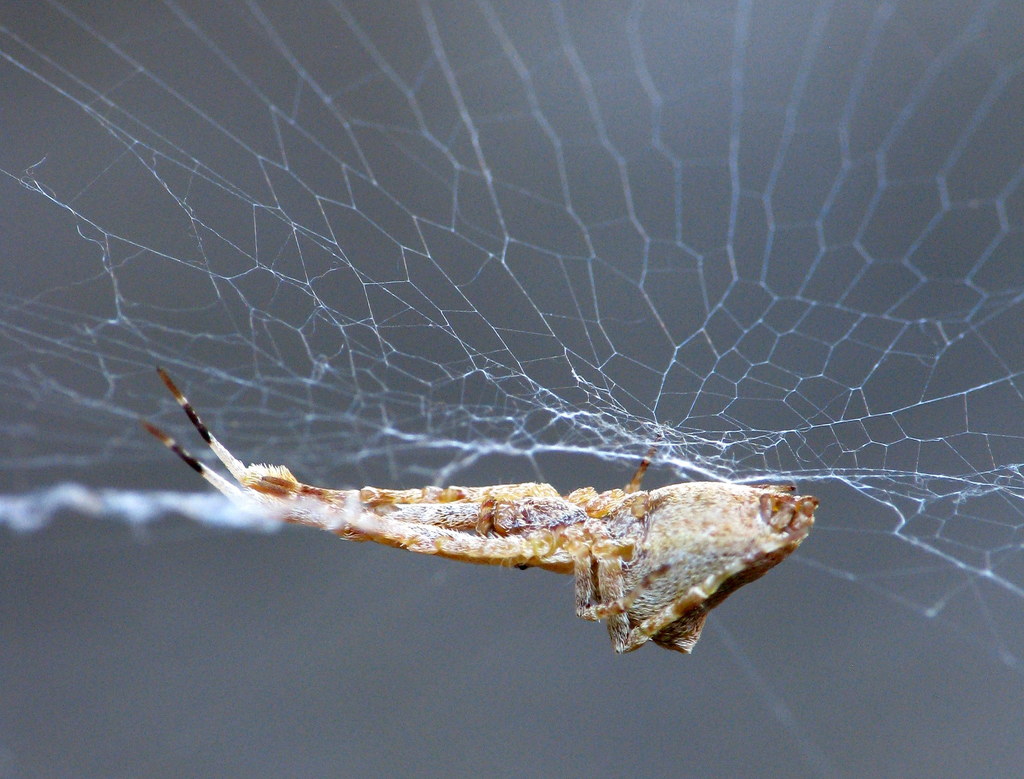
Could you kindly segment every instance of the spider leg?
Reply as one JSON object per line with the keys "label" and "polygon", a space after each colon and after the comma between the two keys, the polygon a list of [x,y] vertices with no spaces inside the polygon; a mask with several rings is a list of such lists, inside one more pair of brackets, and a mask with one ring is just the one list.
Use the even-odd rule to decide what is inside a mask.
{"label": "spider leg", "polygon": [[[706,581],[704,587],[692,585],[686,593],[635,626],[630,628],[627,613],[639,596],[648,590],[655,580],[669,572],[673,566],[668,564],[657,567],[648,572],[632,590],[624,595],[624,579],[620,565],[619,571],[609,570],[604,580],[600,582],[605,601],[593,608],[596,619],[607,619],[607,627],[616,653],[623,653],[635,650],[680,619],[688,612],[708,600],[719,584],[718,580]],[[682,635],[673,637],[673,647],[688,653],[696,641],[707,613],[695,616]]]}
{"label": "spider leg", "polygon": [[599,619],[607,618],[615,614],[622,614],[628,611],[640,595],[647,591],[655,580],[669,572],[672,568],[672,564],[665,564],[650,570],[630,592],[613,599],[607,599],[596,607],[597,613]]}
{"label": "spider leg", "polygon": [[181,446],[171,437],[158,428],[143,419],[142,424],[146,430],[157,438],[169,449],[219,491],[230,498],[242,498],[242,492],[237,486],[229,482],[217,473],[208,468]]}
{"label": "spider leg", "polygon": [[[235,457],[211,432],[183,393],[164,370],[158,367],[157,372],[164,384],[184,411],[199,434],[235,479],[245,487],[272,498],[279,498],[294,494],[300,494],[333,503],[343,500],[348,491],[315,487],[298,482],[287,469],[281,466],[253,465],[247,466]],[[426,487],[417,489],[395,490],[365,487],[360,492],[360,499],[370,508],[413,504],[448,505],[459,503],[479,503],[489,498],[510,502],[529,497],[560,499],[556,490],[548,484],[524,483],[489,487]],[[443,512],[423,512],[443,526],[468,530],[475,529],[477,522],[476,516],[457,519],[458,511]],[[153,431],[148,425],[148,430],[169,446],[170,437]],[[196,459],[189,454],[189,459],[182,458],[195,469]],[[172,450],[182,456],[180,447]],[[199,471],[209,481],[205,473]]]}
{"label": "spider leg", "polygon": [[[622,597],[625,591],[625,574],[621,558],[613,558],[599,561],[598,574],[598,579],[602,600],[606,602],[616,600]],[[630,627],[628,615],[623,612],[605,615],[606,628],[614,647],[625,646],[628,642]]]}
{"label": "spider leg", "polygon": [[162,368],[157,367],[157,372],[163,382],[179,404],[203,439],[220,460],[235,479],[243,483],[248,469],[245,465],[231,454],[211,433],[187,399]]}
{"label": "spider leg", "polygon": [[616,602],[623,597],[625,577],[622,558],[617,556],[595,558],[589,555],[585,560],[577,559],[574,571],[576,586],[576,614],[581,618],[593,621],[606,620],[606,626],[614,647],[627,645],[630,628],[628,617],[625,611],[604,612],[601,604]]}
{"label": "spider leg", "polygon": [[[613,635],[614,649],[617,653],[630,652],[640,647],[650,639],[677,621],[687,612],[706,600],[709,596],[699,587],[693,586],[685,595],[628,631],[622,639],[618,641]],[[706,614],[700,616],[694,623],[693,628],[696,632],[691,641],[681,643],[678,647],[681,651],[689,652],[700,633]]]}
{"label": "spider leg", "polygon": [[637,492],[640,488],[644,476],[653,459],[662,436],[659,434],[647,453],[641,461],[635,473],[622,492],[628,494]]}
{"label": "spider leg", "polygon": [[[443,504],[420,506],[413,504],[392,506],[387,516],[380,516],[362,502],[359,490],[338,491],[309,487],[293,481],[287,486],[282,478],[264,477],[266,485],[253,487],[267,505],[285,510],[286,521],[327,530],[354,541],[371,541],[420,553],[435,555],[484,564],[539,564],[554,561],[568,562],[568,555],[558,555],[558,543],[550,531],[539,531],[528,535],[509,537],[481,537],[429,523],[429,511],[445,512]],[[205,466],[167,434],[144,420],[143,427],[219,491],[232,498],[245,499],[245,494],[240,488]],[[477,507],[471,503],[459,507],[475,518]],[[428,522],[415,521],[426,516]]]}
{"label": "spider leg", "polygon": [[[301,509],[290,517],[291,521],[327,529],[352,540],[370,541],[423,554],[429,554],[474,563],[509,566],[516,565],[566,565],[570,563],[569,553],[561,549],[555,533],[545,530],[514,536],[482,536],[442,526],[423,519],[425,507],[421,505],[397,505],[382,515],[366,507],[359,498],[359,491],[352,490],[342,505],[316,506]],[[475,512],[476,506],[466,504],[465,509]]]}
{"label": "spider leg", "polygon": [[[240,499],[255,498],[263,504],[281,512],[283,520],[327,530],[352,540],[377,542],[384,545],[471,562],[498,565],[540,566],[567,572],[582,548],[601,556],[632,554],[633,542],[591,538],[586,532],[572,530],[585,516],[580,507],[560,497],[551,485],[530,483],[477,488],[462,487],[385,490],[369,487],[358,490],[333,490],[300,483],[284,466],[244,465],[215,438],[184,395],[161,368],[156,371],[201,436],[241,486],[236,486],[203,464],[160,429],[144,421],[144,428],[223,494]],[[482,513],[488,521],[499,519],[507,536],[479,532]]]}
{"label": "spider leg", "polygon": [[[560,515],[575,513],[579,508],[566,502],[551,485],[539,483],[520,483],[482,487],[449,486],[444,488],[433,486],[403,490],[393,490],[367,486],[360,490],[360,498],[369,508],[387,511],[388,507],[413,504],[448,507],[445,511],[424,510],[422,522],[439,523],[447,528],[471,531],[484,535],[490,534],[495,528],[495,519],[504,516],[533,513],[529,510],[554,505],[553,513]],[[475,506],[473,513],[468,513],[461,508],[468,505]],[[517,532],[511,528],[507,533]]]}
{"label": "spider leg", "polygon": [[576,615],[580,618],[596,622],[599,618],[595,615],[595,605],[598,599],[597,593],[599,589],[597,581],[596,562],[592,555],[578,556],[574,559],[573,571],[574,575]]}

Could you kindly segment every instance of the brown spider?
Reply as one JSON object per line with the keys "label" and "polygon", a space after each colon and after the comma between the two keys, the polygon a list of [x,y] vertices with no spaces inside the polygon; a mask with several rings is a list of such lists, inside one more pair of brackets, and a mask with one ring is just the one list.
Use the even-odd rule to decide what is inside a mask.
{"label": "brown spider", "polygon": [[634,651],[650,639],[662,647],[689,653],[699,637],[709,611],[739,587],[758,578],[796,549],[811,530],[817,498],[794,495],[792,486],[691,482],[645,491],[638,489],[653,453],[652,449],[625,488],[599,492],[587,486],[562,497],[552,486],[540,483],[394,490],[366,487],[359,490],[334,490],[302,484],[284,466],[242,464],[209,431],[193,408],[162,368],[157,371],[200,434],[240,486],[236,486],[198,461],[164,432],[145,421],[143,426],[222,493],[245,504],[253,501],[278,513],[284,520],[328,530],[350,540],[368,541],[473,563],[533,567],[575,575],[576,614],[586,620],[605,620],[616,653]]}

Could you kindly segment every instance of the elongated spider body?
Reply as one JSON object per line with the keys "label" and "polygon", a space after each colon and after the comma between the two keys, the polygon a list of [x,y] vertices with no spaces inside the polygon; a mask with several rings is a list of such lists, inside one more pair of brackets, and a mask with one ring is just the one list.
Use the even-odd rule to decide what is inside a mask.
{"label": "elongated spider body", "polygon": [[562,497],[551,485],[538,483],[397,490],[374,488],[335,490],[302,484],[282,465],[243,465],[209,431],[193,408],[164,371],[157,369],[161,378],[236,483],[232,483],[197,460],[165,433],[147,422],[143,425],[219,491],[239,502],[260,504],[289,522],[317,527],[354,541],[368,541],[473,563],[539,568],[575,575],[576,614],[586,620],[605,620],[616,653],[635,650],[647,641],[688,654],[698,639],[708,612],[739,587],[759,577],[796,549],[810,531],[818,501],[815,497],[793,495],[793,487],[702,482],[682,483],[644,492],[638,488],[652,456],[649,452],[626,488],[599,492],[587,486]]}

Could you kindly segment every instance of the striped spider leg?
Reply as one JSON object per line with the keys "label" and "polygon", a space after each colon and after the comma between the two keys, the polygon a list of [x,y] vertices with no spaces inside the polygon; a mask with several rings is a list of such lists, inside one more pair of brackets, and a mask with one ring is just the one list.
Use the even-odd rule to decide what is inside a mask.
{"label": "striped spider leg", "polygon": [[643,492],[639,487],[654,450],[648,453],[625,488],[599,492],[588,486],[563,496],[549,484],[531,483],[477,487],[428,487],[400,490],[375,488],[337,490],[301,484],[284,465],[243,465],[213,435],[164,370],[157,371],[198,432],[234,479],[233,483],[200,462],[163,431],[144,421],[145,428],[219,491],[236,501],[262,504],[288,521],[327,530],[350,540],[367,541],[473,563],[539,568],[575,575],[577,616],[591,621],[605,620],[616,653],[632,651],[650,640],[663,647],[689,653],[699,637],[708,612],[739,587],[761,576],[798,547],[811,529],[817,499],[793,494],[794,488],[768,485],[752,486],[713,482],[691,482]]}

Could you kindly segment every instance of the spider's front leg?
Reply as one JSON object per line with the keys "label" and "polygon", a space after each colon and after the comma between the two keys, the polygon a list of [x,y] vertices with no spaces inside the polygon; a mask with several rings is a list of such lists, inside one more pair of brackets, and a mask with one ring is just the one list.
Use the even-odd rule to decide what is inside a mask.
{"label": "spider's front leg", "polygon": [[625,564],[621,555],[601,556],[589,555],[582,559],[577,559],[574,570],[576,590],[576,612],[578,617],[592,621],[606,620],[608,633],[617,652],[623,652],[629,642],[630,626],[626,611],[609,610],[609,605],[618,602],[625,594]]}
{"label": "spider's front leg", "polygon": [[[707,598],[704,592],[695,587],[688,596],[670,604],[659,612],[631,627],[629,611],[634,602],[663,572],[657,568],[627,592],[627,564],[619,555],[605,556],[588,555],[576,559],[574,569],[576,589],[576,615],[590,621],[604,620],[615,651],[620,654],[635,650],[662,631],[675,623],[687,612]],[[692,636],[691,647],[699,635],[706,613],[695,614],[694,624],[684,632]]]}

